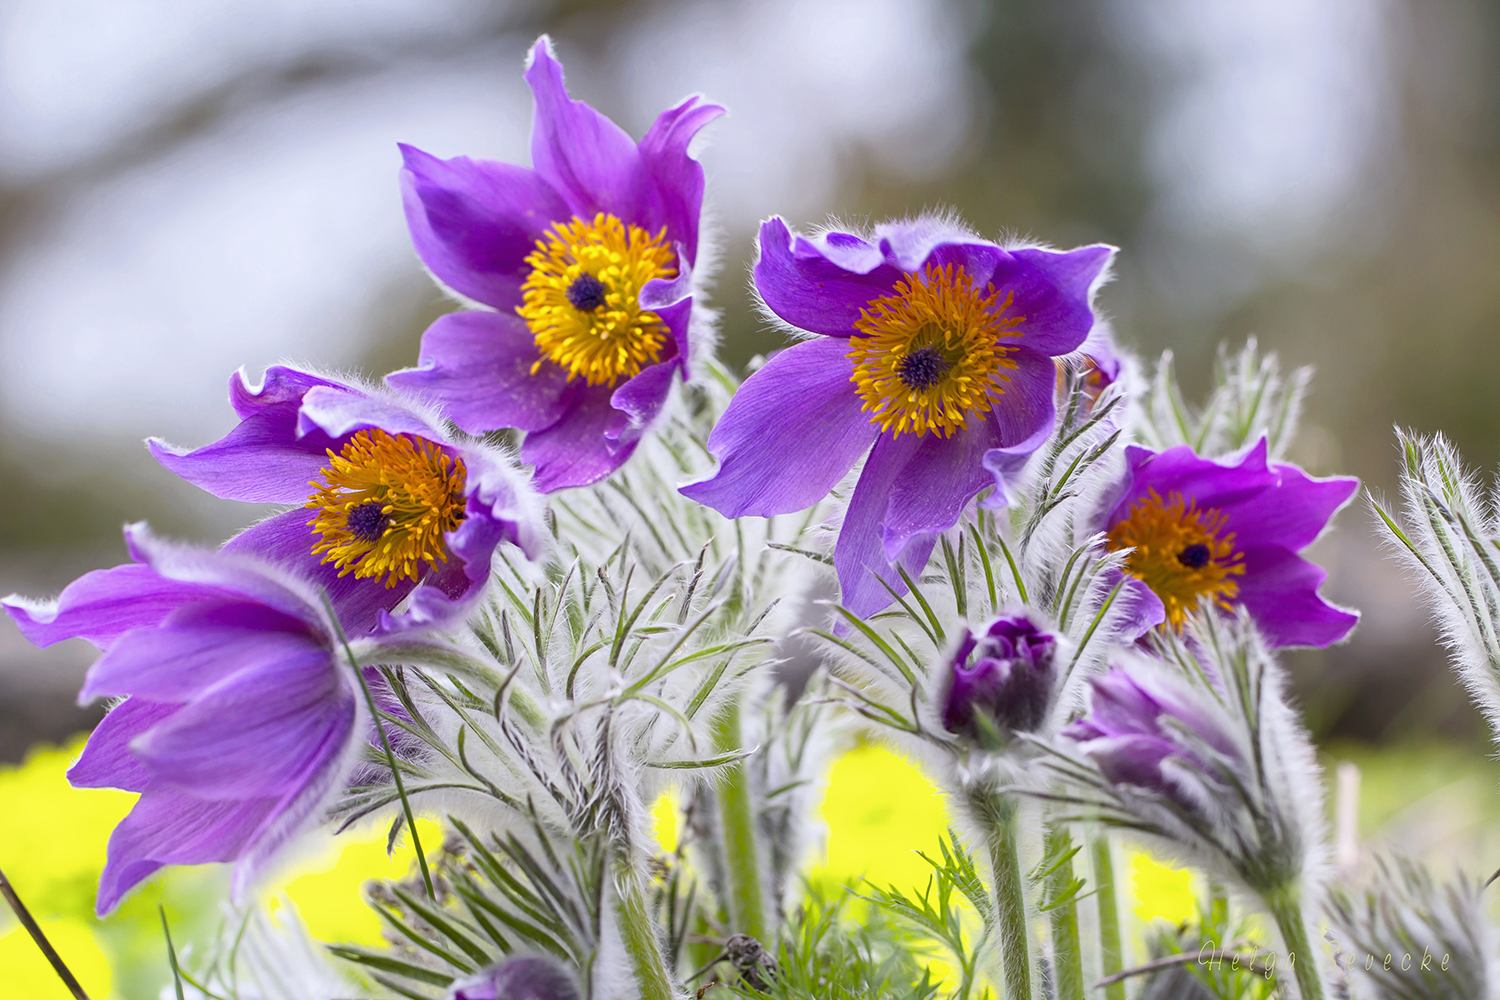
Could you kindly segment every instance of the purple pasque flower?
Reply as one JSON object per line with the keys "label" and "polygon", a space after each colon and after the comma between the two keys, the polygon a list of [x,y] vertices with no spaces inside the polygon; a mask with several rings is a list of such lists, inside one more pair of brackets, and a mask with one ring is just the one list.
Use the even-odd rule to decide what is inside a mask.
{"label": "purple pasque flower", "polygon": [[863,456],[868,456],[848,506],[834,555],[845,605],[857,614],[874,613],[905,589],[895,567],[919,573],[940,534],[955,525],[967,502],[993,481],[984,463],[1010,468],[1040,445],[1054,426],[1055,357],[1077,350],[1095,322],[1090,300],[1115,250],[1101,245],[1061,252],[1032,247],[1005,249],[938,218],[878,225],[870,238],[835,230],[810,238],[794,234],[780,217],[761,226],[754,284],[767,307],[788,324],[813,336],[776,355],[742,385],[708,439],[720,467],[710,479],[684,487],[681,492],[729,516],[786,514],[816,504]]}
{"label": "purple pasque flower", "polygon": [[1213,815],[1205,803],[1217,794],[1230,791],[1225,775],[1241,760],[1227,720],[1204,700],[1168,683],[1158,672],[1115,667],[1091,680],[1091,711],[1064,729],[1062,734],[1078,743],[1080,751],[1094,762],[1105,779],[1114,784],[1134,787],[1169,800],[1195,816]]}
{"label": "purple pasque flower", "polygon": [[233,887],[238,898],[282,845],[320,815],[340,791],[359,751],[362,708],[352,670],[340,660],[338,631],[313,583],[255,556],[171,545],[153,537],[143,525],[129,526],[125,533],[133,563],[87,573],[66,587],[55,602],[31,602],[12,596],[2,602],[25,636],[39,647],[80,636],[104,651],[85,676],[80,703],[103,697],[124,698],[95,729],[69,777],[74,787],[115,787],[142,794],[112,835],[96,901],[100,915],[114,909],[125,893],[164,865],[236,861]]}
{"label": "purple pasque flower", "polygon": [[536,42],[525,75],[535,99],[531,168],[461,157],[444,161],[406,145],[401,180],[408,223],[418,254],[439,282],[486,308],[439,318],[423,335],[419,365],[388,377],[389,382],[432,398],[461,429],[475,434],[509,427],[527,431],[520,458],[535,466],[534,484],[544,492],[596,482],[623,465],[664,403],[675,371],[688,376],[694,324],[694,282],[704,184],[702,167],[686,151],[696,133],[725,110],[694,96],[663,112],[639,143],[599,112],[567,95],[561,69],[545,36]]}
{"label": "purple pasque flower", "polygon": [[1268,464],[1264,437],[1234,465],[1199,457],[1185,444],[1158,453],[1135,445],[1126,449],[1127,478],[1104,523],[1110,549],[1133,547],[1125,568],[1148,606],[1147,626],[1166,622],[1179,629],[1204,597],[1226,610],[1243,604],[1272,646],[1327,646],[1344,638],[1358,620],[1357,614],[1332,606],[1317,594],[1326,572],[1296,554],[1314,541],[1358,487],[1357,479],[1342,477],[1315,479],[1290,464]]}
{"label": "purple pasque flower", "polygon": [[1011,734],[1035,732],[1042,726],[1053,703],[1057,674],[1054,658],[1057,647],[1057,636],[1039,627],[1026,613],[1001,616],[980,632],[967,630],[950,661],[951,678],[944,702],[943,723],[948,731],[982,743],[1007,742]]}
{"label": "purple pasque flower", "polygon": [[579,1000],[581,994],[575,979],[555,960],[537,954],[511,957],[454,985],[447,1000]]}
{"label": "purple pasque flower", "polygon": [[[533,558],[543,541],[538,500],[507,456],[476,441],[455,439],[435,413],[394,393],[290,367],[270,367],[260,387],[249,386],[241,372],[232,376],[229,395],[241,422],[218,442],[196,449],[178,449],[152,438],[152,453],[168,470],[217,496],[242,501],[298,505],[247,529],[226,545],[227,551],[258,553],[305,575],[327,590],[346,629],[353,634],[440,623],[462,614],[480,595],[490,575],[492,555],[501,542],[511,542]],[[405,598],[408,606],[394,618],[388,613]]]}

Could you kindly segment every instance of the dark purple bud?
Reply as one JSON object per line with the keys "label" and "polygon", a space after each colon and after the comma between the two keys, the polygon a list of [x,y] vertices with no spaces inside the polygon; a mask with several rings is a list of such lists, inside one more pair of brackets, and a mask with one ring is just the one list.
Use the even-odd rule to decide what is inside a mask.
{"label": "dark purple bud", "polygon": [[507,960],[455,985],[448,1000],[581,1000],[580,991],[572,975],[556,960],[540,956],[517,956]]}
{"label": "dark purple bud", "polygon": [[1013,732],[1033,732],[1043,724],[1052,701],[1055,678],[1054,656],[1057,645],[1055,635],[1042,630],[1025,615],[1001,616],[980,633],[971,632],[959,647],[952,662],[952,679],[942,719],[947,730],[990,745],[997,735],[1003,743]]}

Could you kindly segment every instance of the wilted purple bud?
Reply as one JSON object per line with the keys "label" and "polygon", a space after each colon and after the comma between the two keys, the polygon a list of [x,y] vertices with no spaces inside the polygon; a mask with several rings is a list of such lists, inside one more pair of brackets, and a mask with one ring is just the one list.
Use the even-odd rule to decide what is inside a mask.
{"label": "wilted purple bud", "polygon": [[1200,811],[1204,795],[1223,782],[1219,773],[1222,762],[1210,762],[1217,753],[1230,763],[1240,759],[1223,724],[1209,709],[1144,673],[1138,676],[1117,666],[1091,682],[1093,689],[1090,713],[1064,729],[1063,734],[1079,743],[1079,749],[1094,761],[1105,778],[1116,785],[1131,785],[1159,793],[1195,812]]}
{"label": "wilted purple bud", "polygon": [[580,992],[574,979],[556,960],[535,955],[513,957],[482,971],[475,976],[456,984],[449,996],[449,1000],[580,1000]]}
{"label": "wilted purple bud", "polygon": [[970,632],[959,646],[951,662],[952,681],[945,704],[943,723],[950,732],[991,743],[996,735],[1004,738],[1014,732],[1032,732],[1041,727],[1051,703],[1055,679],[1054,656],[1057,644],[1055,635],[1041,629],[1025,615],[1000,616],[981,633]]}

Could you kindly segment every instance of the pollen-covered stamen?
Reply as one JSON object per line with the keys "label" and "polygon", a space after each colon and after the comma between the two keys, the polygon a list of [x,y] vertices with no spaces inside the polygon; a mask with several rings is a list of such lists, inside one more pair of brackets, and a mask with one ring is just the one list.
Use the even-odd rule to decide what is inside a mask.
{"label": "pollen-covered stamen", "polygon": [[1144,581],[1163,602],[1169,623],[1179,629],[1204,595],[1220,606],[1228,610],[1239,593],[1235,577],[1245,575],[1244,556],[1234,548],[1234,533],[1223,533],[1225,517],[1221,511],[1201,509],[1174,491],[1165,501],[1154,490],[1136,502],[1126,518],[1109,530],[1107,543],[1110,550],[1133,549],[1126,561],[1126,571]]}
{"label": "pollen-covered stamen", "polygon": [[445,536],[465,519],[466,468],[463,460],[439,445],[425,439],[372,429],[357,432],[338,453],[328,450],[329,462],[306,505],[317,512],[308,524],[321,539],[311,550],[337,566],[340,577],[351,572],[358,578],[384,577],[387,588],[403,580],[418,581],[429,569],[447,561],[450,554]]}
{"label": "pollen-covered stamen", "polygon": [[384,511],[384,507],[379,501],[367,501],[349,509],[346,519],[346,528],[353,537],[363,542],[373,542],[381,536],[390,524],[390,517]]}
{"label": "pollen-covered stamen", "polygon": [[654,236],[611,215],[600,213],[590,222],[579,219],[557,224],[541,238],[525,261],[531,270],[523,284],[523,303],[517,310],[532,332],[542,357],[533,365],[533,374],[548,360],[565,367],[570,379],[583,377],[589,385],[612,385],[661,360],[671,332],[658,314],[639,306],[640,291],[652,280],[676,276],[675,255],[665,244],[666,228]]}
{"label": "pollen-covered stamen", "polygon": [[1013,298],[988,286],[983,293],[974,288],[961,265],[929,268],[895,283],[892,294],[872,300],[855,323],[847,356],[854,364],[853,378],[872,422],[896,436],[909,431],[920,436],[931,432],[948,438],[973,414],[989,412],[1008,379],[1006,370],[1018,367],[1001,339],[1020,336],[1016,329],[1025,318],[1006,314]]}

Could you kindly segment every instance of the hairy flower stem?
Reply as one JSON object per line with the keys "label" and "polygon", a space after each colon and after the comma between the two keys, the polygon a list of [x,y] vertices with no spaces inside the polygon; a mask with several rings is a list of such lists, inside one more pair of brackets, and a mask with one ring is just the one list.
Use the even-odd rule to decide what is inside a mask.
{"label": "hairy flower stem", "polygon": [[[719,806],[731,925],[734,932],[748,934],[768,946],[760,855],[750,779],[746,762],[742,761],[727,768],[727,779],[716,791],[716,800]],[[722,751],[738,750],[742,744],[740,703],[736,698],[713,726],[716,749]]]}
{"label": "hairy flower stem", "polygon": [[1330,994],[1325,988],[1320,970],[1321,964],[1313,949],[1305,917],[1295,888],[1271,894],[1265,898],[1271,914],[1281,934],[1302,1000],[1322,1000]]}
{"label": "hairy flower stem", "polygon": [[[1111,845],[1107,835],[1101,831],[1095,834],[1091,841],[1092,867],[1095,882],[1099,935],[1099,952],[1103,977],[1107,978],[1123,970],[1123,954],[1118,905],[1116,896]],[[1125,983],[1120,981],[1108,985],[1105,989],[1105,1000],[1125,1000]]]}
{"label": "hairy flower stem", "polygon": [[1072,857],[1075,851],[1072,839],[1066,827],[1048,825],[1045,854],[1051,866],[1045,877],[1046,893],[1052,936],[1055,995],[1058,1000],[1084,1000],[1085,992]]}
{"label": "hairy flower stem", "polygon": [[637,995],[643,1000],[675,1000],[677,994],[673,989],[671,976],[640,880],[632,871],[630,859],[622,853],[616,859],[616,873],[614,909],[622,940],[634,977]]}
{"label": "hairy flower stem", "polygon": [[1028,936],[1024,880],[1019,861],[1019,829],[1017,804],[1012,797],[977,788],[970,795],[970,805],[982,830],[994,880],[995,903],[993,917],[996,939],[999,945],[996,950],[1002,973],[1006,1000],[1033,1000],[1032,948]]}

